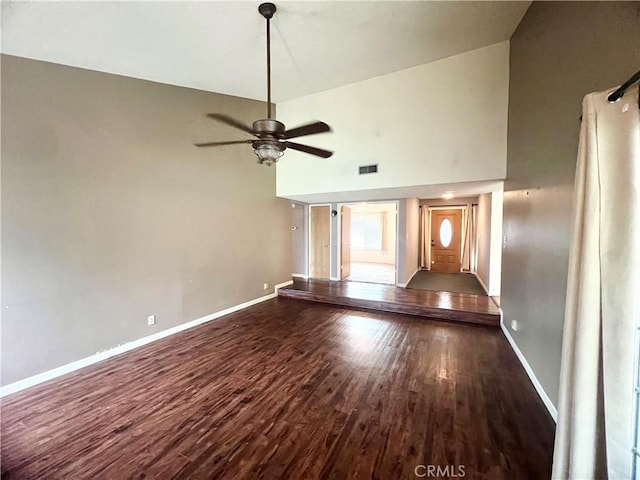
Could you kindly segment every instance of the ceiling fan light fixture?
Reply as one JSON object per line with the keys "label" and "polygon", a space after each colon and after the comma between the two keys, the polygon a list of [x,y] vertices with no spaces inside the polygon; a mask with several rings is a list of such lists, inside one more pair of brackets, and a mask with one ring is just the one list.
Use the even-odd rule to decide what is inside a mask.
{"label": "ceiling fan light fixture", "polygon": [[284,153],[284,149],[282,145],[278,142],[274,143],[270,143],[254,142],[258,144],[254,146],[254,152],[258,158],[258,163],[266,165],[271,166],[276,163],[279,159]]}

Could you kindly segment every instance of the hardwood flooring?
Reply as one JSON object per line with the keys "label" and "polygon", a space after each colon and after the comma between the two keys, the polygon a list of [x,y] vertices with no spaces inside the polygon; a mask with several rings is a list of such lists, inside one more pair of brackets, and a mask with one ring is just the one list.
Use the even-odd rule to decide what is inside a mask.
{"label": "hardwood flooring", "polygon": [[387,312],[402,313],[453,321],[490,325],[498,327],[500,323],[500,315],[498,307],[488,296],[452,292],[409,289],[393,286],[362,282],[344,281],[306,280],[294,279],[293,285],[278,290],[279,296],[331,304],[369,309]]}
{"label": "hardwood flooring", "polygon": [[334,306],[277,298],[2,399],[2,479],[126,479],[130,478],[187,479],[414,479],[432,465],[451,477],[462,468],[467,479],[542,479],[550,477],[554,424],[500,330],[484,327],[433,321],[412,316],[348,310]]}

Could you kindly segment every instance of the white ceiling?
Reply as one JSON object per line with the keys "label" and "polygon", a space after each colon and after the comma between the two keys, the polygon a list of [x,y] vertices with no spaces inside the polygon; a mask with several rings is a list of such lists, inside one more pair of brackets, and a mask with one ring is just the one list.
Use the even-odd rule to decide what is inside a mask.
{"label": "white ceiling", "polygon": [[[183,86],[262,100],[266,98],[265,21],[257,12],[259,1],[193,2],[142,1],[138,2],[93,1],[59,2],[2,2],[2,53]],[[272,22],[273,101],[279,102],[422,64],[506,40],[510,37],[531,2],[350,1],[346,2],[307,1],[303,2],[276,2],[278,10]]]}

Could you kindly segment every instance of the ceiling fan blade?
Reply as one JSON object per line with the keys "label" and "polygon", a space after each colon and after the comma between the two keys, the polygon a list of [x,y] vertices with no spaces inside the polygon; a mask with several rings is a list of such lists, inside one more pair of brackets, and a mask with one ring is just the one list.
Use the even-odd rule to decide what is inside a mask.
{"label": "ceiling fan blade", "polygon": [[238,141],[232,141],[216,142],[198,143],[194,144],[194,146],[199,147],[203,147],[220,146],[224,145],[241,144],[248,144],[253,142],[255,140],[242,140]]}
{"label": "ceiling fan blade", "polygon": [[205,115],[214,120],[221,122],[250,134],[254,135],[253,129],[243,123],[226,115],[213,113]]}
{"label": "ceiling fan blade", "polygon": [[317,156],[324,158],[328,158],[332,156],[333,152],[326,150],[318,148],[300,144],[292,142],[285,141],[284,144],[289,148],[300,151]]}
{"label": "ceiling fan blade", "polygon": [[327,132],[331,131],[330,126],[323,122],[318,121],[309,124],[298,127],[285,131],[283,135],[285,139],[289,139],[314,134]]}

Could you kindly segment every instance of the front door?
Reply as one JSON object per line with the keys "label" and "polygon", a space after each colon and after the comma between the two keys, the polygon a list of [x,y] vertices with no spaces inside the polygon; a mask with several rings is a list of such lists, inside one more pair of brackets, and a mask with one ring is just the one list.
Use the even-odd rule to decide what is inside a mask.
{"label": "front door", "polygon": [[431,213],[431,271],[454,273],[460,272],[461,268],[461,241],[462,209],[440,210],[433,209]]}
{"label": "front door", "polygon": [[309,254],[309,276],[312,278],[325,279],[329,279],[330,275],[330,206],[310,206],[310,231]]}

